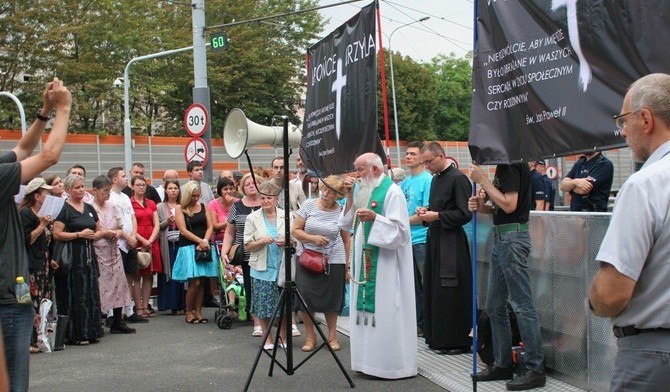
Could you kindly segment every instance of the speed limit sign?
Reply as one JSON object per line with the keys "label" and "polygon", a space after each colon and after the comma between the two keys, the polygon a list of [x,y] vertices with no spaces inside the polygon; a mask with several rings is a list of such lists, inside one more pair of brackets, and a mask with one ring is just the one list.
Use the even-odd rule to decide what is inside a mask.
{"label": "speed limit sign", "polygon": [[186,111],[184,117],[184,128],[189,135],[194,138],[202,136],[206,131],[208,127],[209,117],[206,108],[202,104],[196,103],[189,106]]}

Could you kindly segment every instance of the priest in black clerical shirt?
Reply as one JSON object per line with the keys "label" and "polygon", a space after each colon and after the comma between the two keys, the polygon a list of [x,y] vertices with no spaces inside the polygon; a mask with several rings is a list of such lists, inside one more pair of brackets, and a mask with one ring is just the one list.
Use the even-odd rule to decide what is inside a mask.
{"label": "priest in black clerical shirt", "polygon": [[470,331],[472,327],[471,317],[472,297],[472,273],[468,243],[463,226],[471,220],[472,214],[468,208],[468,200],[473,189],[468,177],[451,164],[446,158],[443,148],[435,141],[424,146],[421,150],[421,158],[425,167],[434,175],[431,186],[429,206],[417,208],[417,214],[428,228],[427,249],[424,274],[424,337],[429,348],[436,350],[443,354],[453,355],[468,352],[471,344]]}

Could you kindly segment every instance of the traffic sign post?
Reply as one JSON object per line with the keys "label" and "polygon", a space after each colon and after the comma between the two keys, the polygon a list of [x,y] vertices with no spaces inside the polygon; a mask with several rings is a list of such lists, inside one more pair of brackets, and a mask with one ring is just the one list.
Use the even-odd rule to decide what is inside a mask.
{"label": "traffic sign post", "polygon": [[184,159],[187,164],[192,161],[197,160],[202,162],[203,166],[207,163],[209,152],[206,144],[204,140],[200,138],[196,137],[191,139],[186,145],[184,151]]}
{"label": "traffic sign post", "polygon": [[209,115],[204,105],[198,103],[194,103],[187,108],[184,117],[184,128],[189,135],[194,138],[199,138],[205,133],[208,128],[209,122]]}

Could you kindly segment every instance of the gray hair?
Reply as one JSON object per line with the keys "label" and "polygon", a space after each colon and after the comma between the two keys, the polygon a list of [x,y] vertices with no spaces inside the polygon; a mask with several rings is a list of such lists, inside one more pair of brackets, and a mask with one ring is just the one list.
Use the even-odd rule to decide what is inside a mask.
{"label": "gray hair", "polygon": [[376,167],[381,170],[384,168],[382,160],[380,156],[374,153],[367,153],[362,155],[364,155],[364,162],[370,167]]}
{"label": "gray hair", "polygon": [[64,187],[67,191],[73,188],[78,181],[85,182],[85,181],[84,177],[74,174],[68,174],[63,181]]}
{"label": "gray hair", "polygon": [[657,73],[647,75],[639,79],[632,84],[629,89],[629,93],[631,98],[631,110],[636,111],[645,108],[649,110],[666,125],[670,126],[670,75],[661,73]]}
{"label": "gray hair", "polygon": [[278,196],[280,189],[273,181],[264,181],[258,185],[258,192],[264,195]]}

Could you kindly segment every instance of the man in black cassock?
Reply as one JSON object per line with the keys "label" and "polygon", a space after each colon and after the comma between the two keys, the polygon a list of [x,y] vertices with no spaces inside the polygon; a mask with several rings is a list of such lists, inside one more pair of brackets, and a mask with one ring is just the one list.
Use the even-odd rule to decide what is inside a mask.
{"label": "man in black cassock", "polygon": [[472,326],[471,318],[472,296],[472,272],[468,242],[463,226],[471,220],[472,214],[468,208],[468,200],[471,195],[472,187],[468,177],[447,161],[443,148],[435,141],[423,147],[421,151],[421,158],[425,167],[434,175],[431,187],[429,207],[417,207],[417,214],[428,228],[427,249],[424,273],[424,337],[430,349],[439,350],[441,354],[454,355],[469,352],[471,343],[470,333]]}

